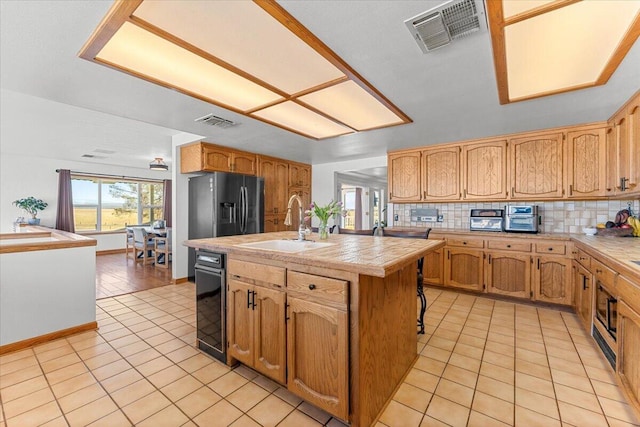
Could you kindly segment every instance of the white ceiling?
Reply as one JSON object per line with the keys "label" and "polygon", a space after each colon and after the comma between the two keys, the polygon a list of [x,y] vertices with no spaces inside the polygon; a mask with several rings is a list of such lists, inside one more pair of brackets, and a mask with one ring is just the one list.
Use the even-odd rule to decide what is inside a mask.
{"label": "white ceiling", "polygon": [[[474,35],[427,54],[422,53],[407,30],[403,21],[443,2],[436,1],[281,1],[282,6],[314,33],[413,120],[411,124],[316,141],[296,135],[99,65],[78,58],[77,53],[110,7],[109,1],[11,1],[1,0],[0,5],[0,60],[2,151],[24,154],[37,152],[43,156],[81,160],[81,154],[100,154],[94,150],[117,151],[93,162],[142,167],[155,157],[163,157],[170,162],[171,136],[184,132],[203,136],[208,141],[250,151],[316,164],[384,155],[389,150],[595,121],[605,120],[640,87],[640,45],[637,41],[607,85],[508,105],[499,105],[488,31]],[[232,128],[220,129],[193,122],[209,112],[241,124]],[[605,0],[614,7],[616,1]],[[27,140],[36,146],[23,144]]]}

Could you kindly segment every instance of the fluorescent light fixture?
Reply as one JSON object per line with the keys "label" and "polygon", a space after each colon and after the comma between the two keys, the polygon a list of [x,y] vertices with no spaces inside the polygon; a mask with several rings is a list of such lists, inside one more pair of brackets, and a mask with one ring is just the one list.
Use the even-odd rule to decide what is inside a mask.
{"label": "fluorescent light fixture", "polygon": [[149,164],[149,168],[152,170],[156,170],[167,171],[169,166],[165,164],[162,158],[156,158]]}
{"label": "fluorescent light fixture", "polygon": [[489,21],[500,101],[502,104],[601,85],[606,83],[640,34],[640,0],[614,1],[597,0],[583,1],[574,0],[552,1],[547,0],[513,1],[487,1]]}
{"label": "fluorescent light fixture", "polygon": [[116,1],[80,52],[82,58],[105,65],[233,111],[310,138],[323,139],[360,131],[410,123],[410,119],[314,35],[273,0],[204,1],[200,0],[172,1],[131,0]]}

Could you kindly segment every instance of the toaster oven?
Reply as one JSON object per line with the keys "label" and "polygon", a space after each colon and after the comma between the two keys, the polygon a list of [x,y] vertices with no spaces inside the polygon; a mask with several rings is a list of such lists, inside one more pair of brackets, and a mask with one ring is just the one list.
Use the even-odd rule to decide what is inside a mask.
{"label": "toaster oven", "polygon": [[470,230],[481,231],[490,231],[501,232],[503,229],[503,209],[471,209],[470,216]]}
{"label": "toaster oven", "polygon": [[504,225],[504,231],[514,232],[537,233],[540,220],[540,216],[538,214],[538,207],[533,205],[514,205],[510,206],[505,206]]}

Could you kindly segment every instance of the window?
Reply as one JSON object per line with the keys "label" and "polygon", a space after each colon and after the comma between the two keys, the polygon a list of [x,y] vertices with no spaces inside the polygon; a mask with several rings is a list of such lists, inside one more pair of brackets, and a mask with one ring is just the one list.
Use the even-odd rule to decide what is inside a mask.
{"label": "window", "polygon": [[127,225],[149,223],[159,219],[163,219],[163,183],[155,181],[140,181],[82,176],[72,176],[72,185],[75,227],[77,231],[110,231],[123,230]]}

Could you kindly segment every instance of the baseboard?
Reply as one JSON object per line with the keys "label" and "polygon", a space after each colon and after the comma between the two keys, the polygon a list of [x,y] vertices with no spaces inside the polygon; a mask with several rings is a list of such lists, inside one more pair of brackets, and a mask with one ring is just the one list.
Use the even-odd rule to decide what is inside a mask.
{"label": "baseboard", "polygon": [[116,249],[106,250],[96,251],[96,255],[106,255],[122,253],[126,253],[126,249],[124,248],[120,248],[122,249]]}
{"label": "baseboard", "polygon": [[97,322],[95,321],[46,334],[20,341],[0,346],[0,355],[20,350],[27,348],[50,341],[90,330],[94,330],[98,328]]}
{"label": "baseboard", "polygon": [[173,284],[180,284],[188,282],[188,277],[182,277],[184,278],[180,278],[174,279],[172,280]]}

